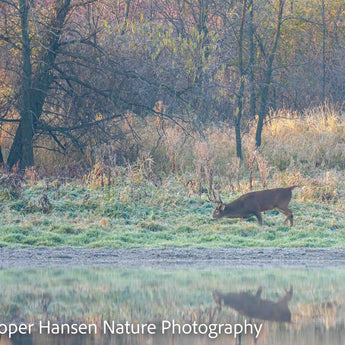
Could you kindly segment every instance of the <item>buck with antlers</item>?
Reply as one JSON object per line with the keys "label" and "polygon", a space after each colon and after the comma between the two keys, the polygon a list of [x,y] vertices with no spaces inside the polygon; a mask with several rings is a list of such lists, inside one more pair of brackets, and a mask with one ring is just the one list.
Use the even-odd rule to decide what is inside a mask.
{"label": "buck with antlers", "polygon": [[291,227],[293,224],[293,216],[292,212],[288,207],[290,201],[292,196],[292,190],[299,186],[292,186],[285,188],[279,188],[253,192],[245,194],[228,204],[224,204],[218,193],[218,198],[216,198],[214,190],[212,190],[213,196],[212,201],[209,197],[209,201],[218,203],[213,213],[212,220],[216,220],[224,217],[231,218],[248,218],[255,215],[260,225],[262,225],[262,219],[261,212],[276,209],[285,215],[286,217],[284,224],[289,220]]}

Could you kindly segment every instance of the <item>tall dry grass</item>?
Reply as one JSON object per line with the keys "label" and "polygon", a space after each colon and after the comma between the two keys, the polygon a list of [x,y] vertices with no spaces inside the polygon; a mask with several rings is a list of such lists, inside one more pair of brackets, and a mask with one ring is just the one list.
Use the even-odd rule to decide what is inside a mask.
{"label": "tall dry grass", "polygon": [[[165,120],[154,118],[144,120],[132,117],[131,125],[140,136],[140,144],[135,136],[127,136],[127,142],[89,147],[84,159],[88,166],[105,164],[112,170],[116,169],[116,164],[138,166],[143,171],[147,170],[147,178],[153,181],[158,177],[159,180],[171,174],[184,179],[186,184],[200,194],[215,187],[232,192],[244,192],[256,189],[295,184],[302,186],[298,196],[304,200],[319,200],[333,202],[343,198],[344,188],[340,187],[344,183],[345,157],[345,117],[335,107],[328,105],[325,109],[321,108],[310,109],[301,114],[284,110],[273,112],[268,116],[264,127],[261,147],[257,149],[255,145],[255,120],[248,124],[249,131],[243,134],[243,162],[236,158],[235,129],[226,123],[211,124],[202,131],[197,131],[192,125],[181,122],[172,123]],[[36,155],[37,164],[48,171],[47,164],[53,166],[51,154],[40,151]],[[61,167],[63,159],[55,159]],[[66,164],[74,164],[67,159]]]}

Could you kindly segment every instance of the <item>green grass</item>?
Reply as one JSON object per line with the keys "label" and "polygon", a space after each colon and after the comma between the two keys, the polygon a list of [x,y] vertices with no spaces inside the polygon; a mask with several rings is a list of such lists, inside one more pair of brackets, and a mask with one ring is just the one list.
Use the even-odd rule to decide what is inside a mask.
{"label": "green grass", "polygon": [[[214,222],[210,220],[215,205],[207,201],[206,194],[200,199],[198,195],[189,196],[190,192],[180,180],[170,177],[157,187],[144,179],[136,183],[130,180],[119,179],[114,186],[101,188],[71,181],[58,188],[51,187],[47,190],[45,184],[41,181],[36,185],[29,184],[23,187],[19,194],[14,196],[0,189],[1,206],[0,211],[0,246],[38,246],[107,247],[111,248],[188,246],[193,247],[301,247],[345,247],[345,214],[343,205],[340,201],[333,203],[300,200],[299,191],[295,191],[290,206],[293,211],[295,223],[293,228],[283,225],[285,216],[275,211],[270,211],[263,215],[264,226],[260,227],[254,217],[247,220],[233,219],[224,219]],[[41,198],[43,193],[47,193],[51,207],[42,206]],[[223,194],[224,201],[231,201],[238,195]]]}

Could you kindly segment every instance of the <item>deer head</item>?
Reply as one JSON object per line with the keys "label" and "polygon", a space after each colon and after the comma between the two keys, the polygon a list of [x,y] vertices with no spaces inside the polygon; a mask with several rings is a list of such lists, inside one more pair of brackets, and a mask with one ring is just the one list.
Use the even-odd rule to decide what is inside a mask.
{"label": "deer head", "polygon": [[209,202],[216,203],[217,203],[216,209],[214,211],[211,220],[215,220],[221,217],[221,215],[224,210],[225,206],[222,201],[220,195],[219,191],[218,194],[218,198],[217,198],[214,190],[212,188],[212,196],[213,196],[212,200],[208,194],[208,198]]}

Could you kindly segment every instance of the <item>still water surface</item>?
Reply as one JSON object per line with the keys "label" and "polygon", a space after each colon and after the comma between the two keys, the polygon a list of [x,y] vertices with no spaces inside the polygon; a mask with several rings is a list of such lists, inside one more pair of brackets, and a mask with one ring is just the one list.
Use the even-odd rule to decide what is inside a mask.
{"label": "still water surface", "polygon": [[[0,345],[145,345],[233,345],[241,344],[276,345],[345,345],[345,270],[335,269],[299,270],[287,269],[190,269],[176,270],[99,268],[60,269],[34,269],[30,270],[10,269],[0,270],[0,324],[40,323],[49,321],[56,323],[96,324],[100,330],[104,320],[113,320],[117,323],[128,321],[133,324],[152,323],[159,325],[162,320],[175,320],[181,324],[196,322],[200,324],[220,323],[243,324],[246,320],[263,326],[257,339],[252,335],[244,335],[240,338],[232,335],[221,335],[212,340],[206,335],[161,335],[159,331],[154,335],[103,335],[101,331],[97,334],[85,335],[53,335],[41,334],[37,331],[26,335],[14,335],[10,340],[5,333],[0,339]],[[225,305],[218,309],[211,293],[216,289],[224,294],[234,293],[235,298],[241,296],[236,302],[246,304],[240,291],[245,291],[251,296],[256,296],[262,287],[260,301],[264,300],[274,304],[288,293],[291,285],[294,293],[285,306],[291,311],[291,322],[264,321],[257,319],[252,319]],[[247,310],[244,305],[236,308]]]}

